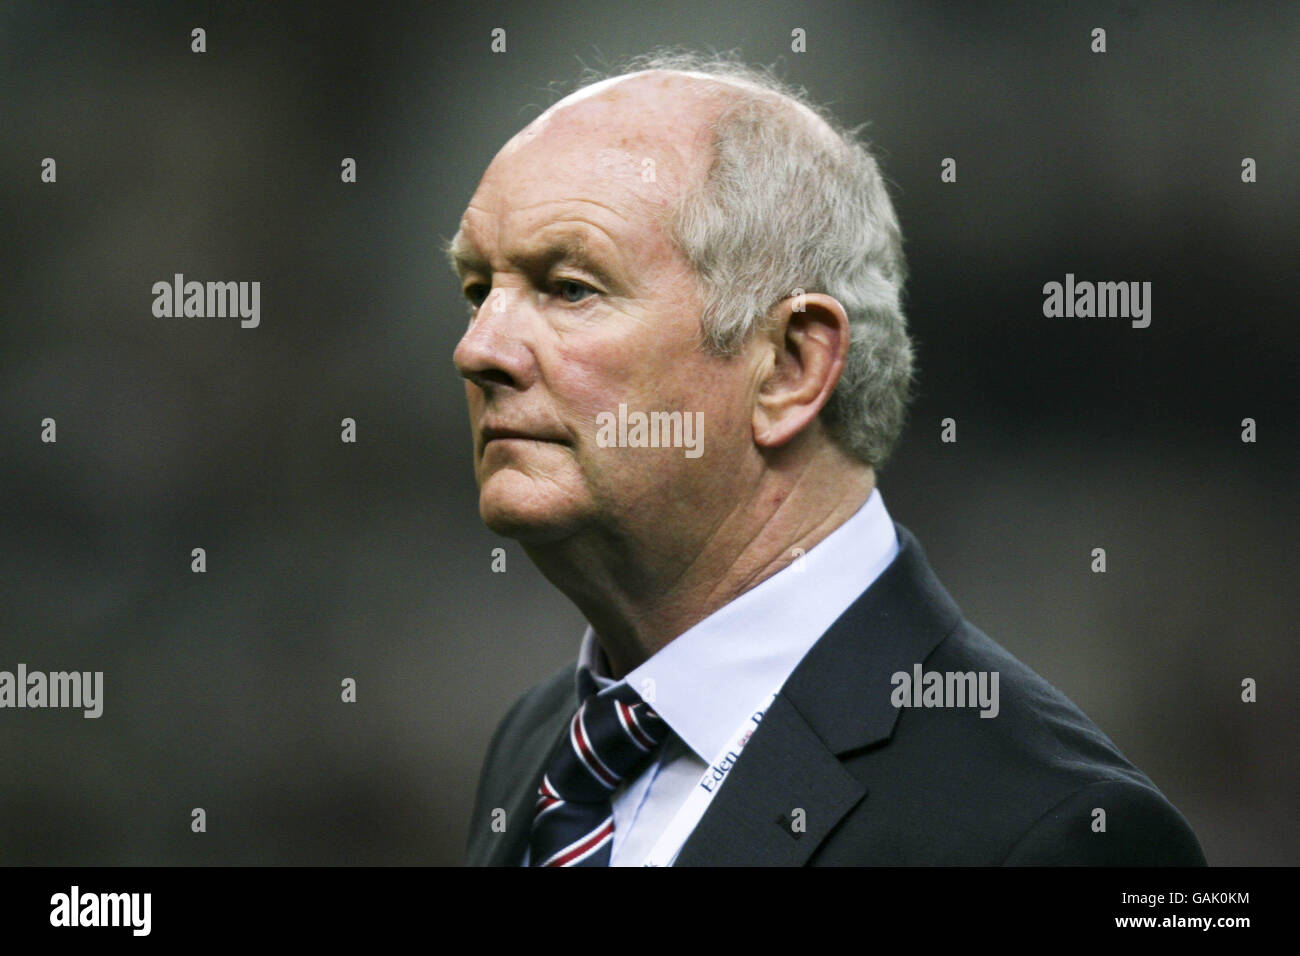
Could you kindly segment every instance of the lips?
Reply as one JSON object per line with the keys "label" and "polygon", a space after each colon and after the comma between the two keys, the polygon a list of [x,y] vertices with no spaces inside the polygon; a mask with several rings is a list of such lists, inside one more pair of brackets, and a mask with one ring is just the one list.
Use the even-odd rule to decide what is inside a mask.
{"label": "lips", "polygon": [[519,439],[555,443],[563,443],[564,438],[540,429],[535,430],[501,425],[485,425],[481,431],[481,442],[484,447],[491,441],[499,439]]}

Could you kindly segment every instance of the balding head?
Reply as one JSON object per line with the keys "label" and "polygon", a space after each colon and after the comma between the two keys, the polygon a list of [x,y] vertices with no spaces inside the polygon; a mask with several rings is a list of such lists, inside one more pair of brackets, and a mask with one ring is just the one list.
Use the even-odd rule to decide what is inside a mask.
{"label": "balding head", "polygon": [[827,121],[798,99],[741,76],[716,75],[684,69],[652,68],[617,75],[585,85],[552,105],[508,142],[502,152],[523,147],[549,132],[564,136],[583,136],[597,129],[606,129],[622,148],[654,154],[669,153],[682,161],[678,166],[696,172],[698,179],[714,157],[715,124],[724,112],[747,98],[763,98],[830,143],[838,137]]}
{"label": "balding head", "polygon": [[539,153],[590,153],[592,175],[624,178],[631,189],[662,210],[685,190],[702,182],[713,159],[712,125],[735,97],[737,85],[682,71],[651,70],[617,76],[583,87],[550,107],[507,142],[493,162],[526,161]]}

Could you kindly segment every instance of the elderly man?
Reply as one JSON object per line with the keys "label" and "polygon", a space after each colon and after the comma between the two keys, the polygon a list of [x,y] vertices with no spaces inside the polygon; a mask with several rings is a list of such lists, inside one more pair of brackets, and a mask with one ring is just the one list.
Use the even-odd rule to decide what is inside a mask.
{"label": "elderly man", "polygon": [[891,520],[874,479],[902,428],[913,370],[900,300],[904,272],[900,228],[870,152],[818,109],[768,76],[720,58],[643,57],[632,71],[589,85],[556,104],[509,141],[489,165],[448,249],[472,313],[453,360],[466,381],[481,516],[491,530],[513,538],[589,621],[576,662],[520,697],[496,731],[484,764],[469,834],[468,862],[487,865],[893,864],[1203,864],[1201,849],[1183,817],[1070,701],[969,623],[932,573],[914,536]]}

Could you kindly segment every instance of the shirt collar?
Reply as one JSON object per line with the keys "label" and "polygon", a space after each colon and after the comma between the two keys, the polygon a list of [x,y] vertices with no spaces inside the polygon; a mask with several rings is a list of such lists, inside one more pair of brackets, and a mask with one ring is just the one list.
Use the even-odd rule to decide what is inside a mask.
{"label": "shirt collar", "polygon": [[717,757],[735,730],[781,686],[817,640],[890,564],[899,551],[896,531],[877,488],[855,514],[804,555],[675,638],[618,682],[612,679],[594,631],[589,625],[581,642],[575,676],[579,700],[624,682],[635,689],[705,763]]}

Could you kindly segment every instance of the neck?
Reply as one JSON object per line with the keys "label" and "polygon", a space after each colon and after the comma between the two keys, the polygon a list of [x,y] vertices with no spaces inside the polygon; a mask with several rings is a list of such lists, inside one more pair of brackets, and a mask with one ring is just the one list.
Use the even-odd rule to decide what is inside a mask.
{"label": "neck", "polygon": [[689,503],[670,515],[652,515],[623,526],[616,532],[603,529],[557,543],[524,547],[544,575],[574,602],[593,627],[615,678],[620,678],[688,629],[793,562],[851,517],[866,502],[875,484],[873,471],[823,441],[816,450],[796,446],[779,451],[744,488],[720,488],[713,496],[714,508]]}

